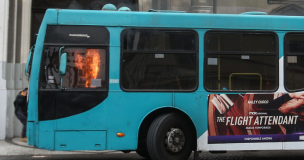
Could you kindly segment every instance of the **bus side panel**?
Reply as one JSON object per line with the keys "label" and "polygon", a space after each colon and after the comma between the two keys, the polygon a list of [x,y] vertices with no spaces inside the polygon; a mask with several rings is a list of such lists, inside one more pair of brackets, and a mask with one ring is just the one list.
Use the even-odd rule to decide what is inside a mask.
{"label": "bus side panel", "polygon": [[[293,144],[297,143],[298,146],[301,143],[297,142],[272,142],[254,143],[228,143],[212,144],[208,144],[208,132],[205,132],[198,140],[198,149],[201,150],[219,151],[236,150],[280,150],[284,149],[286,143],[287,144]],[[298,148],[296,149],[300,149],[302,148]]]}
{"label": "bus side panel", "polygon": [[38,140],[37,147],[40,148],[48,150],[52,150],[56,149],[54,147],[54,127],[56,122],[53,120],[49,121],[40,121],[38,127],[39,127]]}
{"label": "bus side panel", "polygon": [[[124,150],[133,150],[137,148],[138,132],[140,126],[142,121],[146,116],[149,113],[156,109],[161,107],[172,106],[172,93],[146,93],[140,92],[142,93],[128,92],[114,92],[110,93],[107,110],[107,113],[111,121],[108,121],[109,125],[109,128],[107,136],[107,149],[111,150],[115,149],[115,150],[119,149]],[[125,137],[118,137],[115,135],[119,132],[125,133]]]}
{"label": "bus side panel", "polygon": [[278,88],[277,92],[286,92],[285,88],[284,87],[284,37],[286,33],[287,32],[280,31],[276,31],[277,35],[278,33],[279,41],[279,90]]}
{"label": "bus side panel", "polygon": [[121,91],[119,84],[119,80],[120,74],[119,76],[120,70],[120,56],[121,52],[120,43],[120,35],[122,31],[125,28],[119,27],[107,27],[110,33],[110,38],[109,57],[109,91]]}
{"label": "bus side panel", "polygon": [[207,123],[208,119],[207,112],[207,103],[206,103],[208,95],[204,95],[204,92],[196,92],[192,93],[175,93],[175,101],[174,105],[182,110],[187,113],[193,122],[197,132],[197,138],[201,136],[203,133],[207,131]]}
{"label": "bus side panel", "polygon": [[55,134],[55,149],[58,150],[105,150],[106,144],[106,131],[56,131]]}
{"label": "bus side panel", "polygon": [[304,149],[304,142],[283,142],[283,150],[300,150]]}
{"label": "bus side panel", "polygon": [[34,140],[35,135],[35,126],[34,122],[27,122],[27,132],[28,144],[34,146],[35,144],[34,145],[35,139]]}
{"label": "bus side panel", "polygon": [[100,104],[88,111],[72,116],[64,118],[58,119],[56,121],[56,130],[104,130],[107,128],[107,124],[106,120],[107,118],[105,108],[106,107],[105,102],[107,99],[102,103]]}

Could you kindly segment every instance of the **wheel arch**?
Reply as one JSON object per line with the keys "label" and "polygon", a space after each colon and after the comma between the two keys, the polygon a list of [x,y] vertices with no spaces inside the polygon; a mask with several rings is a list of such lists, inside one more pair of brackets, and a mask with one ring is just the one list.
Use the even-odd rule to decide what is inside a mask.
{"label": "wheel arch", "polygon": [[[149,128],[154,120],[159,116],[163,114],[172,113],[178,113],[184,116],[190,123],[192,128],[196,138],[197,136],[197,131],[195,125],[193,121],[187,113],[177,108],[169,107],[162,107],[164,108],[159,108],[152,111],[145,116],[139,126],[138,133],[137,138],[138,136],[138,140],[137,149],[139,148],[146,147],[146,141],[147,135]],[[194,149],[196,149],[196,146],[194,146]]]}

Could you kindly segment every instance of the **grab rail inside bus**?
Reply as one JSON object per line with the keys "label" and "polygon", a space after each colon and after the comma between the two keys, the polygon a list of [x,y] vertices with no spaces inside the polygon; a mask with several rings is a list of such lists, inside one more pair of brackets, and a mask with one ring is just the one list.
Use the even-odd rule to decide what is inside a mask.
{"label": "grab rail inside bus", "polygon": [[231,75],[230,73],[229,80],[229,90],[231,90],[231,77],[234,75],[256,75],[260,76],[260,90],[262,90],[262,75],[258,73],[232,73]]}

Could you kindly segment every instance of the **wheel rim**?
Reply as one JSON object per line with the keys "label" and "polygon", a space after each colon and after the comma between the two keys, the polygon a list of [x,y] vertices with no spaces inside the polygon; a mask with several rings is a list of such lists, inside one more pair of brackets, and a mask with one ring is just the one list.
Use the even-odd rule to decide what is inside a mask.
{"label": "wheel rim", "polygon": [[166,139],[165,141],[167,150],[174,153],[180,152],[184,147],[185,143],[185,136],[182,130],[178,128],[174,127],[176,128],[171,128],[167,133]]}

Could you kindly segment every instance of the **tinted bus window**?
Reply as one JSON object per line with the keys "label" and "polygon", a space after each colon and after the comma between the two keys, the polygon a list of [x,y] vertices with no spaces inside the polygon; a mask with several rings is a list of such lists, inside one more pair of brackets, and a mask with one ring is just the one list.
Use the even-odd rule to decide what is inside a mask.
{"label": "tinted bus window", "polygon": [[195,90],[198,84],[197,73],[197,37],[193,31],[180,31],[178,32],[162,30],[125,30],[123,33],[123,46],[121,68],[121,85],[124,90],[139,90],[162,91],[178,90],[185,91]]}
{"label": "tinted bus window", "polygon": [[123,49],[126,51],[133,51],[137,50],[152,51],[195,51],[196,47],[195,40],[195,34],[192,32],[184,32],[180,31],[176,32],[172,31],[150,30],[129,30],[124,32],[124,44]]}
{"label": "tinted bus window", "polygon": [[242,91],[275,90],[278,85],[278,76],[277,43],[277,39],[275,35],[271,33],[263,33],[223,32],[211,31],[206,34],[205,39],[206,52],[205,53],[205,86],[207,90],[217,90]]}
{"label": "tinted bus window", "polygon": [[60,87],[59,65],[59,51],[60,47],[45,47],[43,54],[41,66],[40,81],[40,88],[43,89],[59,89]]}
{"label": "tinted bus window", "polygon": [[206,44],[205,42],[206,51],[211,52],[250,52],[269,53],[273,53],[276,51],[275,42],[275,37],[273,34],[257,33],[251,34],[253,33],[242,33],[220,32],[221,33],[213,32],[209,32],[206,36]]}
{"label": "tinted bus window", "polygon": [[285,36],[285,82],[285,86],[287,90],[299,90],[304,88],[304,82],[303,84],[304,74],[304,33],[290,33]]}

